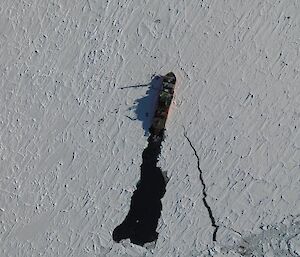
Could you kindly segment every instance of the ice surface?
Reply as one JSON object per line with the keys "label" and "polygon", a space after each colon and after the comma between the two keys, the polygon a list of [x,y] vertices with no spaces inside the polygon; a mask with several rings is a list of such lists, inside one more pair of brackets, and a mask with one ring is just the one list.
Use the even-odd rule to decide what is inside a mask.
{"label": "ice surface", "polygon": [[[248,256],[299,256],[299,248],[300,170],[300,97],[299,74],[300,2],[296,0],[253,1],[221,0],[188,1],[184,0],[149,1],[141,0],[124,1],[68,0],[41,1],[1,0],[0,5],[0,202],[0,257],[45,256],[156,256]],[[125,87],[149,84],[155,75],[164,74],[172,70],[178,78],[174,103],[166,125],[166,138],[163,144],[158,165],[170,178],[162,202],[162,213],[158,223],[158,239],[155,245],[138,246],[126,241],[115,243],[112,238],[113,229],[123,221],[129,211],[130,201],[139,179],[143,151],[148,143],[145,129],[149,110],[135,109],[135,102],[149,94],[147,86],[120,90]],[[206,200],[218,228],[215,242],[213,236],[215,228],[203,203],[203,189],[194,152],[184,135],[185,130],[198,156],[207,195]]]}

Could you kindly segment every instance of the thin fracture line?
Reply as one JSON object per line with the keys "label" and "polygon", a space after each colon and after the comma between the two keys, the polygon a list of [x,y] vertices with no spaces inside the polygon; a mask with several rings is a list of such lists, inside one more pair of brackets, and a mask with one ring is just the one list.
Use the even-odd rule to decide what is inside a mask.
{"label": "thin fracture line", "polygon": [[196,155],[197,161],[197,169],[198,167],[200,181],[202,185],[202,195],[203,195],[202,199],[203,203],[207,210],[210,218],[212,227],[214,227],[213,237],[213,241],[216,241],[216,237],[219,226],[217,225],[211,209],[207,202],[206,197],[207,199],[206,184],[204,183],[203,174],[203,173],[200,167],[200,159],[198,155],[196,150],[191,141],[187,135],[185,129],[184,131],[184,136],[187,140],[188,141],[190,146],[193,150],[195,157]]}

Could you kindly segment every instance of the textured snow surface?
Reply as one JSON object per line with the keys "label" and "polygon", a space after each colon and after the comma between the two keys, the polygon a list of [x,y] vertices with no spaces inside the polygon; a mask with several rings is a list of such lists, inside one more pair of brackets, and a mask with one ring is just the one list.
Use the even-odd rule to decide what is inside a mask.
{"label": "textured snow surface", "polygon": [[[75,257],[112,256],[134,257],[139,256],[185,257],[198,256],[300,256],[300,75],[300,1],[296,0],[165,0],[53,0],[0,0],[0,257],[71,256]],[[149,124],[152,110],[148,87],[129,87],[150,83],[153,75],[164,74],[172,70],[177,76],[176,96],[167,123],[166,138],[163,144],[159,164],[169,178],[162,204],[163,208],[158,227],[159,237],[156,244],[148,244],[142,247],[131,244],[127,239],[118,244],[112,241],[112,230],[123,221],[129,209],[130,200],[139,178],[143,150],[148,143],[144,124]],[[214,227],[203,201],[203,184],[199,180],[198,157],[207,195],[206,199],[218,228],[215,243],[213,239]]]}

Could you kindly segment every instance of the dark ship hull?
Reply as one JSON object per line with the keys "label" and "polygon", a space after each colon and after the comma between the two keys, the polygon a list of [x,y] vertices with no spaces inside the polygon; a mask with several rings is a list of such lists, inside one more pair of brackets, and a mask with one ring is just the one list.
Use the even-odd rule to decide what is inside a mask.
{"label": "dark ship hull", "polygon": [[162,87],[160,92],[158,101],[151,128],[150,129],[150,133],[153,135],[159,136],[163,136],[164,128],[165,130],[165,125],[167,118],[170,106],[173,98],[175,85],[176,81],[176,77],[174,73],[170,72],[164,76],[162,76]]}

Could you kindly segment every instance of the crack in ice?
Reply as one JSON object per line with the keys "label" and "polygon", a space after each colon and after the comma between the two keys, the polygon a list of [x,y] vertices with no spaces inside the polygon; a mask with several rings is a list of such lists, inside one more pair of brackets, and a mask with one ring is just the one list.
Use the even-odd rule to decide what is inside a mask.
{"label": "crack in ice", "polygon": [[199,173],[199,177],[203,188],[202,189],[202,193],[203,197],[202,198],[203,203],[206,208],[208,212],[212,227],[214,227],[213,237],[213,241],[216,241],[217,232],[219,228],[219,226],[217,225],[211,209],[211,208],[207,202],[206,197],[207,199],[206,185],[203,178],[203,173],[200,167],[200,159],[196,150],[191,141],[187,135],[185,131],[184,132],[184,136],[187,140],[188,141],[190,146],[193,150],[194,154],[197,159],[197,166]]}

